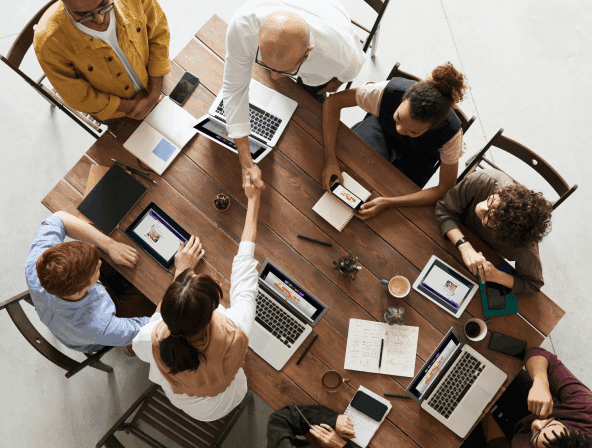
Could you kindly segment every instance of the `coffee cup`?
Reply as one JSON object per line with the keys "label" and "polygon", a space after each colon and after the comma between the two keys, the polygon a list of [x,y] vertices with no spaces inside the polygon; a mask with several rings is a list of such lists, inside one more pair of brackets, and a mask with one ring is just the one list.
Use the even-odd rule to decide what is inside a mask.
{"label": "coffee cup", "polygon": [[410,292],[411,286],[410,282],[406,277],[402,276],[396,276],[389,280],[381,279],[381,283],[388,287],[388,292],[394,297],[399,298],[403,298]]}
{"label": "coffee cup", "polygon": [[484,321],[478,318],[472,318],[467,321],[464,328],[465,335],[469,340],[477,342],[485,338],[487,331],[487,324],[491,322],[491,320]]}
{"label": "coffee cup", "polygon": [[339,389],[341,385],[345,383],[349,383],[350,379],[344,379],[340,373],[333,370],[329,370],[322,375],[321,382],[323,387],[326,391],[331,392],[335,392]]}

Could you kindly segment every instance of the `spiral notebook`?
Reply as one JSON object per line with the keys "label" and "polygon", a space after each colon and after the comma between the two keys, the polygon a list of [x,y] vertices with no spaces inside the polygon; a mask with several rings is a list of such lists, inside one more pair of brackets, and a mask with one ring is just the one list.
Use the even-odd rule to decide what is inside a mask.
{"label": "spiral notebook", "polygon": [[351,439],[355,444],[363,448],[367,447],[370,441],[392,408],[392,404],[387,400],[361,385],[343,415],[348,416],[354,425],[355,434],[355,438]]}
{"label": "spiral notebook", "polygon": [[[341,201],[333,194],[326,191],[319,201],[314,205],[312,209],[339,231],[341,232],[354,216],[354,210]],[[364,201],[370,197],[371,193],[362,186],[350,176],[346,173],[342,172],[344,182],[343,186]]]}

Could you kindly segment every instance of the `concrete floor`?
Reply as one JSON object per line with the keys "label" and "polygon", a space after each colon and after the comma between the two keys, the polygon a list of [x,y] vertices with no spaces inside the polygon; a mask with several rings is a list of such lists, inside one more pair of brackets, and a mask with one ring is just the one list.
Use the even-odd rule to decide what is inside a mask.
{"label": "concrete floor", "polygon": [[[585,169],[590,160],[586,136],[590,118],[588,104],[592,89],[589,79],[592,74],[592,37],[586,18],[592,16],[592,3],[581,0],[550,2],[501,0],[494,2],[451,0],[418,0],[406,3],[393,0],[384,18],[376,60],[368,59],[354,86],[369,80],[383,80],[397,60],[402,69],[423,77],[439,64],[450,61],[465,73],[471,88],[461,106],[467,115],[477,115],[477,121],[465,138],[469,154],[478,150],[503,126],[504,134],[528,146],[552,164],[571,183],[579,184],[579,190],[556,211],[552,232],[540,246],[546,281],[543,291],[567,312],[543,346],[553,351],[585,383],[592,387],[591,327],[586,316],[592,312],[592,304],[586,299],[592,241],[586,227],[591,216],[590,178]],[[147,366],[137,359],[128,359],[119,348],[109,353],[104,360],[115,368],[113,375],[87,369],[71,380],[66,380],[62,372],[35,353],[13,326],[6,313],[0,313],[0,367],[2,373],[0,419],[1,445],[12,448],[63,447],[91,447],[148,385]],[[94,141],[91,137],[63,114],[51,108],[36,92],[2,64],[0,68],[0,130],[3,161],[0,171],[0,231],[4,236],[4,254],[0,260],[0,301],[26,289],[23,269],[30,245],[42,219],[49,214],[39,202]],[[242,1],[195,2],[188,0],[161,0],[171,28],[171,57],[177,54],[214,12],[227,21]],[[271,408],[257,398],[226,441],[224,447],[260,447],[265,445],[265,423]],[[0,53],[6,54],[19,31],[46,0],[3,0],[0,18]],[[544,192],[549,199],[556,199],[528,170],[494,151],[492,157],[530,187]],[[361,0],[343,0],[352,17],[369,24],[374,16]],[[31,51],[22,67],[35,79],[41,72]],[[342,119],[351,126],[364,115],[355,108],[344,113]],[[54,343],[55,339],[40,325],[38,329]],[[40,323],[34,311],[29,311],[34,324]],[[124,435],[125,446],[138,446]],[[82,355],[64,349],[70,355],[80,360]]]}

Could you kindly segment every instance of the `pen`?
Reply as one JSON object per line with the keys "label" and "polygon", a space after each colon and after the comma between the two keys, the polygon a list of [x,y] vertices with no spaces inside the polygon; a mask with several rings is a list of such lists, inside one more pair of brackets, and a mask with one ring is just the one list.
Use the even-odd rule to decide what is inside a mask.
{"label": "pen", "polygon": [[313,338],[313,339],[309,345],[306,348],[301,356],[298,360],[296,364],[297,365],[299,365],[304,357],[308,352],[318,337],[318,332]]}
{"label": "pen", "polygon": [[406,395],[393,394],[385,393],[383,395],[388,397],[405,398],[411,398]]}
{"label": "pen", "polygon": [[299,238],[307,240],[313,242],[330,247],[332,247],[332,244],[330,243],[325,242],[321,241],[308,237],[301,235],[297,235]]}
{"label": "pen", "polygon": [[111,160],[130,169],[149,176],[151,173],[147,171],[142,170],[136,167],[132,166],[113,158],[111,158]]}
{"label": "pen", "polygon": [[379,360],[379,369],[381,368],[381,364],[383,352],[384,340],[383,338],[381,341],[380,357]]}

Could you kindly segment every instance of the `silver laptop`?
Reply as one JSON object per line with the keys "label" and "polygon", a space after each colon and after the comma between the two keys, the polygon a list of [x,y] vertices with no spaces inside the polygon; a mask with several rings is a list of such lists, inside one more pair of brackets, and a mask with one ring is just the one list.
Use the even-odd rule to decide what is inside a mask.
{"label": "silver laptop", "polygon": [[248,345],[262,358],[277,370],[281,370],[298,348],[328,311],[328,307],[298,284],[266,258],[259,271],[257,304],[255,321]]}
{"label": "silver laptop", "polygon": [[[267,88],[255,80],[251,80],[249,88],[249,99],[251,134],[249,138],[253,160],[256,164],[265,157],[277,143],[295,110],[298,104],[284,95],[272,89]],[[192,125],[199,133],[222,145],[231,151],[237,153],[236,145],[233,140],[229,138],[226,129],[226,119],[224,111],[223,90],[221,90],[209,110],[207,115],[203,116]]]}
{"label": "silver laptop", "polygon": [[406,390],[406,394],[416,402],[427,412],[459,436],[465,438],[470,430],[480,417],[483,410],[493,398],[505,382],[507,375],[475,350],[464,343],[455,329],[451,329],[412,381]]}

